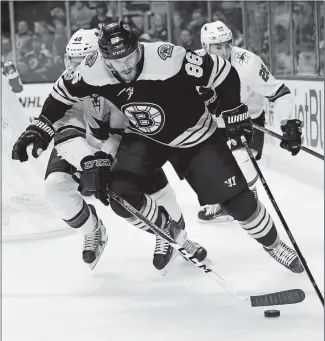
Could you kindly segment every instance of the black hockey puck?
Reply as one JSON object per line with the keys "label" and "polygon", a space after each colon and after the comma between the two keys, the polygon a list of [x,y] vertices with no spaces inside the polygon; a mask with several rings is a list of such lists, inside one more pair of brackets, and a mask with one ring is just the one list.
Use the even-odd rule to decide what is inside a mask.
{"label": "black hockey puck", "polygon": [[264,312],[264,316],[268,318],[273,318],[280,317],[280,311],[278,310],[265,310]]}

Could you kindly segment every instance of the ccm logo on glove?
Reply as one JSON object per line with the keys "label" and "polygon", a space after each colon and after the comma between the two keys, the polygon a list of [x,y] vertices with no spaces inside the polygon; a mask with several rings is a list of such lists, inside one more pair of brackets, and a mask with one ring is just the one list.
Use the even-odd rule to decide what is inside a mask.
{"label": "ccm logo on glove", "polygon": [[108,159],[96,159],[98,160],[93,160],[84,162],[83,167],[86,170],[91,169],[95,167],[110,167],[111,165],[111,161]]}

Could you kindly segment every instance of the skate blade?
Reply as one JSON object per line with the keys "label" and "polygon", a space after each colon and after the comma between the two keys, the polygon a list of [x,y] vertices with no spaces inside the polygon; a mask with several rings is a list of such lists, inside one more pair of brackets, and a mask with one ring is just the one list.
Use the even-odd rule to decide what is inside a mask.
{"label": "skate blade", "polygon": [[[168,264],[161,270],[159,270],[160,274],[163,276],[165,276],[169,271],[172,265],[179,253],[178,250],[174,249],[173,250],[172,256]],[[175,240],[178,244],[183,246],[187,239],[187,232],[183,230],[182,230],[176,240]]]}
{"label": "skate blade", "polygon": [[233,217],[229,216],[224,216],[222,217],[217,217],[213,219],[209,220],[203,220],[198,218],[197,220],[199,223],[206,224],[210,224],[215,223],[213,224],[225,223],[232,222],[234,221]]}
{"label": "skate blade", "polygon": [[88,265],[91,271],[92,270],[96,267],[96,266],[105,248],[107,243],[108,237],[107,233],[105,231],[104,237],[103,235],[102,245],[99,253],[94,262],[89,264]]}

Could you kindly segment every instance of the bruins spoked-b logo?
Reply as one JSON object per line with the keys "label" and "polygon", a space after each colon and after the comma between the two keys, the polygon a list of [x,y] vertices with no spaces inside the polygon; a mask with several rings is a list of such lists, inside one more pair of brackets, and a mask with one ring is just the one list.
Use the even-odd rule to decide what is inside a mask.
{"label": "bruins spoked-b logo", "polygon": [[158,133],[163,127],[165,123],[165,114],[162,108],[158,105],[151,103],[142,103],[134,102],[122,106],[121,111],[126,115],[130,122],[130,129],[140,132],[146,135],[154,135]]}

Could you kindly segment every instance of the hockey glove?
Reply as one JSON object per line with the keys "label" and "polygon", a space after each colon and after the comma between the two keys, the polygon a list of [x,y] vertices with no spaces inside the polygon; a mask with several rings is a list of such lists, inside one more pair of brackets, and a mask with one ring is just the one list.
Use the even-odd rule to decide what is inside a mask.
{"label": "hockey glove", "polygon": [[13,147],[12,154],[12,159],[17,160],[24,162],[28,160],[27,148],[29,145],[33,145],[32,154],[33,157],[36,158],[45,150],[46,150],[51,141],[54,136],[55,132],[53,127],[50,122],[49,123],[45,117],[40,116],[32,122],[21,135],[16,142]]}
{"label": "hockey glove", "polygon": [[248,144],[250,144],[252,140],[253,136],[253,128],[251,120],[247,112],[248,110],[247,106],[243,104],[233,109],[221,112],[225,123],[226,134],[228,138],[236,141],[240,141],[240,136],[244,135],[246,139]]}
{"label": "hockey glove", "polygon": [[281,125],[281,129],[283,133],[283,135],[282,139],[280,143],[280,147],[289,151],[290,151],[293,156],[297,155],[299,153],[301,146],[302,140],[301,135],[302,137],[302,123],[300,120],[294,119],[292,120],[288,120],[285,125]]}
{"label": "hockey glove", "polygon": [[82,159],[80,163],[82,170],[80,181],[80,186],[82,190],[85,190],[94,194],[96,198],[100,200],[105,206],[109,206],[108,195],[106,191],[106,186],[108,182],[110,173],[113,163],[113,158],[112,156],[101,151],[99,151],[93,155],[87,156]]}
{"label": "hockey glove", "polygon": [[214,115],[217,115],[218,108],[218,104],[217,97],[215,90],[210,88],[206,88],[201,86],[202,87],[199,87],[198,91],[201,97],[205,103],[209,112]]}

